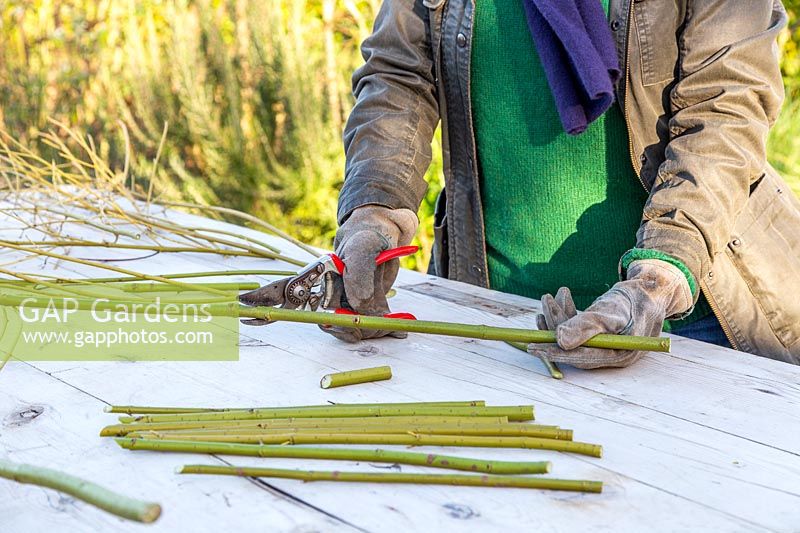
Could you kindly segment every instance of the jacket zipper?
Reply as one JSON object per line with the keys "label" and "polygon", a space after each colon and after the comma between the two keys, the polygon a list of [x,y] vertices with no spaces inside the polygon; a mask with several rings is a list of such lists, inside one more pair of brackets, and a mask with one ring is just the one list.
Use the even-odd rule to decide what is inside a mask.
{"label": "jacket zipper", "polygon": [[635,155],[632,139],[632,130],[628,111],[629,91],[630,57],[630,37],[633,20],[633,0],[629,0],[628,5],[627,22],[625,42],[625,74],[623,80],[624,85],[623,98],[623,112],[628,133],[628,138],[629,156],[636,175],[640,183],[646,192],[650,193],[641,176],[641,169]]}
{"label": "jacket zipper", "polygon": [[[646,192],[650,193],[641,176],[641,167],[635,155],[632,139],[632,130],[628,113],[629,89],[630,59],[630,37],[633,20],[633,0],[628,1],[627,25],[625,43],[625,70],[623,99],[624,116],[628,133],[628,139],[629,155],[633,168],[640,183]],[[701,294],[705,295],[706,299],[711,309],[722,329],[728,341],[733,349],[740,350],[736,342],[729,325],[723,316],[718,307],[705,282],[700,280],[700,286]]]}
{"label": "jacket zipper", "polygon": [[706,296],[706,300],[711,308],[713,313],[717,319],[728,341],[733,349],[740,350],[738,343],[736,342],[729,325],[722,315],[719,309],[705,282],[700,283],[702,293]]}

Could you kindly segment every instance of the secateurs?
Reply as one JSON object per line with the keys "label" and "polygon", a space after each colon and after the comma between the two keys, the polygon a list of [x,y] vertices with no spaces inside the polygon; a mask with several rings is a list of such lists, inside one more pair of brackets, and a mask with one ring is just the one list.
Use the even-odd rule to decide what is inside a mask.
{"label": "secateurs", "polygon": [[[239,297],[241,303],[251,306],[276,306],[286,309],[295,309],[315,312],[318,308],[331,309],[340,314],[356,314],[347,302],[342,279],[346,265],[335,253],[329,253],[308,264],[295,275],[278,280],[253,291],[245,293]],[[383,251],[374,259],[377,266],[389,261],[412,254],[418,250],[418,246],[404,246]],[[259,319],[241,321],[249,325],[269,325],[270,321]],[[414,319],[413,315],[406,313],[390,313],[385,317]]]}

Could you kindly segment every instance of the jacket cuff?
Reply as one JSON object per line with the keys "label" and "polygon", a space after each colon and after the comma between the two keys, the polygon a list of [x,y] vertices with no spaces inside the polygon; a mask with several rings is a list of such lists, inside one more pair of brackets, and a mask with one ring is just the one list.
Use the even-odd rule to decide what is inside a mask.
{"label": "jacket cuff", "polygon": [[637,260],[657,259],[675,266],[685,276],[690,289],[693,300],[697,301],[698,287],[697,282],[695,277],[686,265],[681,261],[665,253],[658,250],[651,249],[633,248],[625,253],[620,260],[619,267],[621,281],[627,279],[627,270],[631,263]]}
{"label": "jacket cuff", "polygon": [[658,250],[679,261],[685,266],[694,277],[698,289],[710,269],[711,260],[707,243],[699,234],[682,229],[674,228],[652,220],[641,226],[637,233],[636,249],[643,249]]}
{"label": "jacket cuff", "polygon": [[420,194],[412,190],[411,186],[405,181],[391,175],[371,174],[370,176],[354,175],[348,177],[341,191],[338,202],[337,221],[341,225],[356,208],[366,205],[378,205],[393,209],[409,209],[415,214],[418,210],[425,193],[424,189]]}

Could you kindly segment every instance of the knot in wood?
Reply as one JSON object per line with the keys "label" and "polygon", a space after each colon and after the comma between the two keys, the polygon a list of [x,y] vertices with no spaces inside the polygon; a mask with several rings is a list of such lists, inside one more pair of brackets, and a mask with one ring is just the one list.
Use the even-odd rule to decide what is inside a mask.
{"label": "knot in wood", "polygon": [[41,415],[45,410],[44,406],[33,405],[31,406],[27,406],[18,409],[9,414],[4,421],[4,425],[9,427],[25,425]]}

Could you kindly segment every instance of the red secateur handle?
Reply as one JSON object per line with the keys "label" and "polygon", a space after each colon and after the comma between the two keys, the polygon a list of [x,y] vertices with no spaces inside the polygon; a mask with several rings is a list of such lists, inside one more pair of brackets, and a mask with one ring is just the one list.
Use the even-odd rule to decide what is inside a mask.
{"label": "red secateur handle", "polygon": [[[416,253],[420,247],[416,246],[403,246],[383,251],[377,255],[375,261],[376,265],[380,265],[394,259]],[[343,274],[345,267],[345,263],[334,252],[327,255],[329,255],[333,261],[335,266],[341,276]]]}
{"label": "red secateur handle", "polygon": [[[375,261],[376,265],[380,265],[394,259],[416,253],[419,249],[418,246],[403,246],[383,251],[375,257]],[[383,318],[391,318],[412,320],[416,320],[414,314],[403,312],[385,314]],[[344,275],[345,263],[335,254],[331,252],[330,256],[334,264],[340,275]],[[336,314],[359,315],[356,311],[345,308],[339,308],[334,311]]]}
{"label": "red secateur handle", "polygon": [[405,246],[401,247],[398,247],[381,252],[376,258],[375,261],[376,265],[380,265],[393,259],[413,254],[417,252],[419,248],[418,246]]}
{"label": "red secateur handle", "polygon": [[[389,313],[382,316],[385,318],[391,318],[412,320],[416,320],[416,318],[413,314],[405,312],[399,312],[395,313]],[[357,312],[349,309],[339,308],[334,311],[335,314],[354,315],[360,315]]]}

